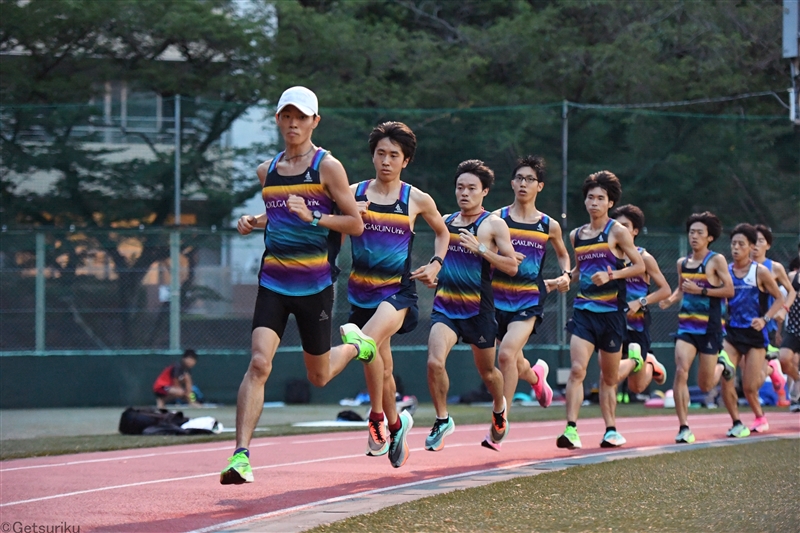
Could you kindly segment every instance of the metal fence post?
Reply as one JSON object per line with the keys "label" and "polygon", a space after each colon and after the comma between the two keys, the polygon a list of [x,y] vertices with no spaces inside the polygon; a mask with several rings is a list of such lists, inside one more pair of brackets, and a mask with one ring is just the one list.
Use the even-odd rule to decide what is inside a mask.
{"label": "metal fence post", "polygon": [[36,263],[35,298],[35,350],[42,353],[45,349],[45,281],[44,277],[45,259],[45,237],[44,233],[38,232],[35,237]]}
{"label": "metal fence post", "polygon": [[[561,223],[563,236],[568,236],[567,221],[567,189],[568,167],[568,101],[564,99],[562,107],[562,202]],[[566,344],[566,335],[563,327],[566,322],[567,310],[567,293],[559,293],[559,325],[557,333],[557,341],[560,347],[564,348]]]}
{"label": "metal fence post", "polygon": [[181,301],[180,278],[180,231],[176,229],[170,233],[170,258],[171,262],[170,275],[170,350],[175,351],[180,351],[180,323]]}

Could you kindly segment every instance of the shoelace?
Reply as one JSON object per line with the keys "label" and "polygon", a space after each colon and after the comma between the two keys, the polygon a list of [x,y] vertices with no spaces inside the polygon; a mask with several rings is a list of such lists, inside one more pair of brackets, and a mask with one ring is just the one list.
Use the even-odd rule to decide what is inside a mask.
{"label": "shoelace", "polygon": [[370,418],[369,423],[371,432],[373,439],[377,442],[385,442],[385,438],[381,431],[381,427],[382,423],[379,421],[371,420]]}
{"label": "shoelace", "polygon": [[430,434],[431,437],[436,435],[440,430],[441,426],[445,425],[448,423],[449,419],[441,420],[437,418],[431,431]]}
{"label": "shoelace", "polygon": [[494,413],[493,411],[493,415],[494,423],[495,427],[501,430],[505,428],[504,411],[501,413]]}

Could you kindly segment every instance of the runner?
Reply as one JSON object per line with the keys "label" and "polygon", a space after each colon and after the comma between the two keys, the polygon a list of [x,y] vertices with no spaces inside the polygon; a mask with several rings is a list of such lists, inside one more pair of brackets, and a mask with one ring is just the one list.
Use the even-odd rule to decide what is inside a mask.
{"label": "runner", "polygon": [[[765,362],[766,348],[769,343],[767,325],[783,306],[784,299],[772,274],[767,268],[751,259],[752,251],[758,240],[757,230],[749,224],[739,224],[730,232],[732,261],[728,268],[733,282],[735,293],[728,303],[728,321],[726,325],[723,346],[730,359],[742,372],[742,389],[747,400],[756,417],[753,426],[749,429],[739,420],[738,397],[733,380],[722,382],[722,397],[734,424],[727,433],[727,437],[747,437],[751,432],[766,432],[769,426],[760,404],[759,390],[764,381],[763,369]],[[774,297],[772,305],[767,309],[767,295]],[[744,365],[739,364],[744,358]]]}
{"label": "runner", "polygon": [[[238,393],[236,423],[236,450],[219,477],[222,484],[239,484],[253,482],[248,446],[263,408],[265,384],[271,372],[272,363],[290,314],[295,315],[303,349],[303,355],[309,381],[320,388],[343,370],[349,361],[356,358],[368,363],[372,361],[377,350],[373,340],[357,332],[349,337],[349,343],[330,350],[334,265],[341,240],[339,234],[360,235],[364,228],[342,164],[327,152],[312,143],[311,136],[319,121],[317,96],[307,88],[298,86],[285,90],[278,103],[275,119],[285,144],[285,151],[258,167],[257,174],[261,183],[266,212],[258,216],[244,215],[238,221],[238,231],[245,236],[257,228],[264,228],[265,247],[259,279],[259,285],[252,325],[252,356]],[[334,215],[334,202],[341,213]]]}
{"label": "runner", "polygon": [[[493,213],[503,219],[509,227],[512,244],[521,261],[516,276],[510,276],[498,270],[494,273],[492,282],[498,327],[497,338],[499,342],[499,365],[503,376],[505,403],[509,409],[520,378],[531,384],[535,396],[542,407],[548,407],[552,400],[553,392],[547,381],[549,368],[546,362],[540,359],[532,366],[523,353],[523,348],[542,320],[544,302],[550,285],[565,293],[569,288],[570,258],[562,239],[562,233],[559,224],[537,209],[535,204],[538,193],[544,188],[546,174],[544,158],[536,156],[528,156],[518,159],[512,174],[511,185],[516,198],[511,205],[498,210]],[[542,271],[548,241],[554,249],[562,275],[552,280],[544,280]],[[483,442],[484,447],[499,450],[500,445],[494,443],[488,436]]]}
{"label": "runner", "polygon": [[[643,248],[637,247],[645,265],[645,274],[627,278],[626,295],[628,302],[627,323],[623,348],[623,358],[619,365],[618,382],[627,379],[628,389],[635,394],[644,392],[654,378],[658,385],[666,383],[667,373],[665,368],[650,351],[651,342],[650,329],[650,307],[670,296],[671,290],[654,257]],[[644,227],[644,215],[641,209],[630,204],[615,208],[610,215],[631,233],[634,241]],[[658,288],[655,292],[648,294],[650,283],[654,281]]]}
{"label": "runner", "polygon": [[[626,228],[609,217],[608,212],[619,200],[622,192],[619,179],[610,171],[600,171],[587,177],[582,186],[585,204],[591,222],[571,231],[570,238],[575,254],[576,264],[571,276],[574,281],[578,275],[579,292],[575,299],[573,316],[567,324],[567,329],[572,335],[570,342],[571,369],[566,388],[566,403],[567,425],[565,431],[556,441],[559,448],[575,449],[583,447],[577,431],[577,420],[583,397],[583,383],[589,361],[595,350],[599,350],[599,362],[601,371],[599,391],[600,405],[606,428],[600,447],[618,447],[627,442],[615,427],[616,389],[626,325],[626,278],[642,275],[645,271],[645,264],[635,245],[631,234]],[[632,265],[625,267],[624,257],[628,257]]]}
{"label": "runner", "polygon": [[782,368],[794,381],[790,390],[790,412],[800,412],[800,374],[798,370],[798,363],[800,359],[800,299],[797,295],[800,290],[800,246],[798,246],[798,257],[793,261],[798,264],[797,269],[789,274],[794,291],[787,300],[786,305],[788,312],[784,325],[783,338],[780,350],[780,361]]}
{"label": "runner", "polygon": [[518,262],[510,237],[508,226],[502,219],[484,210],[482,204],[494,181],[494,172],[480,160],[467,160],[458,165],[455,175],[456,196],[460,210],[445,217],[450,236],[448,252],[440,272],[433,307],[428,348],[428,383],[437,418],[425,443],[426,450],[437,451],[444,447],[444,439],[454,431],[455,425],[447,409],[447,397],[449,381],[445,366],[448,355],[459,339],[471,345],[475,364],[482,379],[493,399],[493,413],[489,439],[496,444],[501,442],[508,433],[502,374],[495,366],[495,341],[497,330],[491,281],[491,267],[511,275],[516,274]]}
{"label": "runner", "polygon": [[[366,228],[361,236],[351,236],[352,268],[348,285],[348,299],[352,306],[348,325],[343,326],[347,343],[351,334],[358,343],[358,327],[376,342],[380,357],[364,368],[371,404],[367,455],[378,456],[388,453],[391,464],[397,468],[404,464],[409,454],[406,437],[413,424],[412,416],[405,410],[398,416],[395,400],[396,386],[393,374],[393,360],[390,342],[391,335],[408,333],[416,327],[418,318],[417,294],[414,279],[432,288],[446,256],[450,234],[432,198],[415,187],[401,181],[401,173],[414,158],[417,142],[415,135],[407,125],[399,122],[385,122],[375,127],[368,138],[376,177],[351,186]],[[434,255],[427,264],[410,273],[415,220],[420,215],[435,232]],[[384,412],[390,434],[387,440],[384,426]]]}
{"label": "runner", "polygon": [[709,250],[710,244],[721,236],[722,226],[717,216],[710,212],[691,214],[686,224],[691,255],[677,260],[677,268],[679,284],[670,297],[660,302],[660,308],[666,309],[680,300],[681,306],[678,317],[675,351],[676,371],[673,386],[675,406],[680,426],[675,441],[679,443],[693,443],[695,438],[688,425],[688,410],[689,402],[688,379],[689,371],[696,355],[700,354],[698,374],[698,383],[703,392],[708,392],[718,384],[721,376],[730,381],[735,375],[735,367],[722,348],[723,322],[723,300],[734,296],[733,282],[728,271],[727,263],[722,255]]}

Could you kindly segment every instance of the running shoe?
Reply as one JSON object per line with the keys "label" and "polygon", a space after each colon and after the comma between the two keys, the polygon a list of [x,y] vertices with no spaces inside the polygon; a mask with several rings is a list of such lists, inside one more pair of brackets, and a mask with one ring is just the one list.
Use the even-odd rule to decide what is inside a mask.
{"label": "running shoe", "polygon": [[626,443],[626,439],[618,432],[614,430],[610,430],[605,433],[600,445],[602,448],[606,448],[619,447]]}
{"label": "running shoe", "polygon": [[657,385],[662,385],[666,382],[667,378],[667,371],[663,364],[661,364],[651,352],[646,355],[646,361],[652,365],[653,369],[653,379]]}
{"label": "running shoe", "polygon": [[250,483],[254,482],[254,478],[248,456],[243,452],[239,452],[230,457],[228,466],[220,473],[220,483],[224,485]]}
{"label": "running shoe", "polygon": [[508,421],[505,415],[506,413],[506,402],[504,397],[503,410],[499,413],[492,412],[492,422],[490,428],[490,433],[491,440],[495,443],[501,443],[508,433]]}
{"label": "running shoe", "polygon": [[769,429],[769,425],[766,417],[762,415],[761,417],[757,417],[754,421],[753,425],[751,426],[750,431],[757,433],[766,433]]}
{"label": "running shoe", "polygon": [[398,415],[402,426],[394,433],[390,432],[390,442],[388,450],[389,460],[394,468],[398,468],[404,465],[410,454],[409,448],[407,442],[407,436],[413,425],[413,419],[411,415],[408,411],[404,410]]}
{"label": "running shoe", "polygon": [[532,390],[541,407],[547,407],[551,404],[553,396],[553,390],[547,382],[547,378],[549,373],[549,366],[544,360],[538,359],[532,369],[537,376],[538,380],[537,384],[532,386]]}
{"label": "running shoe", "polygon": [[690,444],[695,442],[695,436],[688,427],[684,429],[680,430],[675,439],[675,443],[685,443]]}
{"label": "running shoe", "polygon": [[767,361],[769,361],[774,360],[779,358],[779,349],[774,346],[770,344],[769,344],[767,348],[767,349],[765,357]]}
{"label": "running shoe", "polygon": [[386,428],[383,420],[379,421],[369,419],[368,422],[368,445],[365,452],[367,456],[378,456],[385,455],[389,450],[389,443],[386,438]]}
{"label": "running shoe", "polygon": [[481,446],[499,452],[501,449],[502,444],[499,442],[492,442],[491,434],[487,434],[481,443]]}
{"label": "running shoe", "polygon": [[791,405],[790,401],[787,397],[784,389],[779,389],[777,392],[778,397],[776,405],[779,407],[787,407]]}
{"label": "running shoe", "polygon": [[800,412],[800,400],[792,400],[789,409],[789,411],[793,413],[798,412]]}
{"label": "running shoe", "polygon": [[351,323],[340,326],[340,332],[343,343],[348,344],[354,344],[358,350],[357,359],[366,363],[371,363],[377,352],[377,347],[375,341],[370,337],[364,334],[358,326]]}
{"label": "running shoe", "polygon": [[644,364],[644,361],[641,354],[641,346],[637,343],[630,343],[628,349],[628,358],[635,362],[635,366],[632,372],[635,373],[641,370]]}
{"label": "running shoe", "polygon": [[730,359],[726,351],[722,350],[719,355],[717,360],[718,364],[723,365],[723,369],[722,376],[726,381],[732,380],[735,375],[736,367]]}
{"label": "running shoe", "polygon": [[775,359],[768,361],[768,365],[772,368],[772,372],[769,377],[775,390],[784,392],[784,400],[785,398],[785,394],[786,378],[783,373],[781,367],[780,362]]}
{"label": "running shoe", "polygon": [[562,448],[566,448],[570,450],[583,448],[576,428],[572,426],[567,426],[564,432],[557,440],[557,447]]}
{"label": "running shoe", "polygon": [[742,438],[746,437],[750,435],[750,431],[745,425],[740,422],[736,424],[726,432],[726,436],[732,438]]}
{"label": "running shoe", "polygon": [[426,437],[425,446],[426,450],[431,451],[440,451],[444,446],[444,439],[454,432],[455,426],[452,417],[448,416],[447,420],[436,419],[428,437]]}

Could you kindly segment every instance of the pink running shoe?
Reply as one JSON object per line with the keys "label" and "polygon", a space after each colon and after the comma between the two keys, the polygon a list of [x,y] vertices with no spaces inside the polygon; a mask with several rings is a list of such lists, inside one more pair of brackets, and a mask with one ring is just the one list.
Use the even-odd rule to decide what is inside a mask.
{"label": "pink running shoe", "polygon": [[773,388],[777,391],[785,389],[786,381],[786,377],[783,375],[779,361],[775,359],[768,361],[768,365],[772,368],[772,372],[769,377],[773,384]]}
{"label": "pink running shoe", "polygon": [[653,368],[653,379],[658,385],[662,385],[666,382],[667,378],[667,371],[663,364],[662,364],[656,359],[655,355],[651,353],[647,353],[646,358],[646,362],[651,364]]}
{"label": "pink running shoe", "polygon": [[541,407],[547,407],[551,404],[553,396],[553,391],[547,382],[547,377],[549,373],[549,366],[544,360],[539,359],[532,368],[533,372],[537,375],[538,379],[537,384],[532,386],[532,389]]}
{"label": "pink running shoe", "polygon": [[769,430],[769,425],[767,420],[765,416],[757,417],[754,422],[752,427],[750,428],[752,432],[763,433]]}

